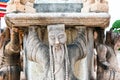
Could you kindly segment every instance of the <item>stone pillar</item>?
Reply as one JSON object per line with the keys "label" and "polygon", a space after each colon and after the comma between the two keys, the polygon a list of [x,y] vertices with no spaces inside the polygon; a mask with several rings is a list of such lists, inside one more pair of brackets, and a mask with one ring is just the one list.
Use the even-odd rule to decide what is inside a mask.
{"label": "stone pillar", "polygon": [[94,44],[93,33],[93,29],[92,28],[88,28],[87,31],[88,31],[87,34],[88,32],[87,36],[89,36],[87,38],[88,42],[87,40],[88,46],[88,53],[87,57],[88,65],[88,79],[92,80],[93,76],[94,66],[93,60],[94,58],[94,54],[93,50],[94,48]]}
{"label": "stone pillar", "polygon": [[80,59],[79,66],[79,72],[78,70],[79,74],[78,76],[79,80],[89,80],[88,77],[88,66],[87,68],[88,65],[87,64],[88,60],[87,62],[87,57],[85,58],[81,60]]}

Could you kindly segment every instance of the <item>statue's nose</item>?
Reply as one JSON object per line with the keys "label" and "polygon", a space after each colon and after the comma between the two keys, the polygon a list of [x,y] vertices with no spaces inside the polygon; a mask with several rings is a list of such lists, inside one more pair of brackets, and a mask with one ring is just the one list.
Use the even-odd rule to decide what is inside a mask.
{"label": "statue's nose", "polygon": [[55,43],[55,44],[59,44],[59,42],[58,38],[56,38]]}

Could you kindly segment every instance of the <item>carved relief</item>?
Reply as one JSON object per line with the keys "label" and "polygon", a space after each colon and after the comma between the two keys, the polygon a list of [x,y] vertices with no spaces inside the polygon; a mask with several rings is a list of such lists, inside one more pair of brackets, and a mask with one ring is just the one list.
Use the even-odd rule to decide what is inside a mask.
{"label": "carved relief", "polygon": [[[27,47],[26,47],[28,58],[33,61],[38,62],[40,65],[42,61],[42,65],[48,69],[45,74],[48,73],[45,77],[48,80],[66,80],[78,80],[75,76],[73,70],[74,72],[74,66],[75,62],[85,57],[86,55],[86,42],[85,33],[85,29],[81,30],[82,29],[78,28],[78,36],[75,40],[74,43],[70,44],[71,45],[66,45],[66,36],[67,38],[65,31],[65,26],[62,24],[58,24],[56,25],[48,25],[48,35],[49,47],[42,42],[42,41],[38,39],[38,37],[34,28],[29,29],[29,32],[27,42]],[[32,44],[33,43],[35,44]]]}
{"label": "carved relief", "polygon": [[[100,42],[96,43],[97,57],[98,57],[97,62],[98,62],[97,67],[98,65],[97,72],[97,80],[111,80],[111,79],[115,80],[119,80],[120,79],[119,74],[120,76],[120,71],[118,65],[117,57],[114,50],[115,42],[114,43],[115,38],[111,32],[107,32],[106,37],[106,39],[105,43]],[[97,37],[101,36],[100,35],[99,33]]]}
{"label": "carved relief", "polygon": [[108,7],[109,9],[108,4],[109,3],[105,0],[87,0],[83,2],[83,7],[81,11],[82,12],[108,12]]}
{"label": "carved relief", "polygon": [[8,3],[7,8],[7,12],[6,10],[7,13],[14,12],[19,13],[17,12],[30,13],[35,13],[35,9],[33,8],[34,0],[10,0]]}

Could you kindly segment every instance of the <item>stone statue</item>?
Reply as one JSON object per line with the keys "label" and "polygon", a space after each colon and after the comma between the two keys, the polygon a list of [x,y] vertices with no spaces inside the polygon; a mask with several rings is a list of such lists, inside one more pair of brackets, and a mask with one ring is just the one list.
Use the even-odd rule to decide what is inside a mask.
{"label": "stone statue", "polygon": [[40,40],[39,39],[34,26],[31,28],[29,30],[28,36],[26,44],[27,47],[26,48],[28,59],[43,65],[46,70],[45,71],[44,79],[42,80],[79,80],[75,77],[74,72],[74,68],[75,62],[85,57],[86,55],[86,45],[85,30],[83,29],[84,30],[79,29],[78,32],[78,36],[72,44],[66,45],[66,40],[67,36],[65,32],[65,28],[64,24],[58,24],[56,25],[49,25],[47,26],[48,32],[48,36],[49,46],[46,45]]}
{"label": "stone statue", "polygon": [[[0,66],[0,79],[3,80],[18,80],[16,79],[20,80],[20,73],[21,69],[20,62],[20,51],[19,36],[19,30],[16,28],[12,28],[10,32],[9,28],[6,28],[6,29],[2,34],[6,35],[0,40],[4,40],[3,41],[4,44],[2,44],[3,48],[3,50],[1,54],[2,54],[2,62]],[[5,36],[5,40],[4,38]]]}
{"label": "stone statue", "polygon": [[114,41],[115,41],[114,50],[119,50],[120,48],[120,33],[116,33],[117,35]]}
{"label": "stone statue", "polygon": [[97,80],[119,80],[120,79],[119,74],[120,76],[120,71],[119,71],[117,58],[114,50],[114,44],[115,46],[114,39],[116,39],[110,36],[112,35],[111,32],[108,32],[106,35],[106,39],[105,43],[100,42],[99,44],[98,42],[96,47],[97,53],[97,64],[98,62],[97,67],[98,65],[97,72]]}

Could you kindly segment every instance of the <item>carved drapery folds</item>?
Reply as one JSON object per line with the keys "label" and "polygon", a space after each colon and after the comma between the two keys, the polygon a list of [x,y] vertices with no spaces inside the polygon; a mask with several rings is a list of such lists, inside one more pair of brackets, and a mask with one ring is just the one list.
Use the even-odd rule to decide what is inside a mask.
{"label": "carved drapery folds", "polygon": [[104,36],[104,30],[100,29],[97,29],[97,27],[94,33],[95,45],[94,45],[97,52],[97,80],[109,80],[111,79],[115,80],[119,80],[120,78],[118,75],[120,75],[120,73],[118,65],[117,54],[115,52],[114,47],[117,41],[115,40],[119,40],[118,37],[119,36],[115,33],[111,31],[106,32],[106,37],[105,41],[103,41],[105,37]]}

